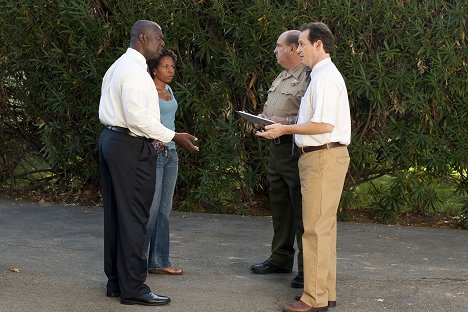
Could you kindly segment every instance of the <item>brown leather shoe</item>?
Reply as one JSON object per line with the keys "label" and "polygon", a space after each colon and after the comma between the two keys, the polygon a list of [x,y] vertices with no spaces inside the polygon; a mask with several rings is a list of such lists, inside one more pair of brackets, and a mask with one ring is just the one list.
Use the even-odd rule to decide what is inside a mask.
{"label": "brown leather shoe", "polygon": [[183,274],[183,270],[180,268],[176,268],[172,266],[165,268],[150,269],[149,268],[148,273],[153,274],[164,274],[177,275],[181,275]]}
{"label": "brown leather shoe", "polygon": [[[333,308],[336,307],[337,304],[336,301],[328,301],[328,306],[329,308]],[[302,295],[296,295],[295,298],[296,301],[299,301],[301,299]]]}
{"label": "brown leather shoe", "polygon": [[313,312],[326,311],[328,310],[328,306],[322,307],[312,307],[304,303],[304,302],[300,300],[292,304],[287,305],[283,308],[283,312]]}

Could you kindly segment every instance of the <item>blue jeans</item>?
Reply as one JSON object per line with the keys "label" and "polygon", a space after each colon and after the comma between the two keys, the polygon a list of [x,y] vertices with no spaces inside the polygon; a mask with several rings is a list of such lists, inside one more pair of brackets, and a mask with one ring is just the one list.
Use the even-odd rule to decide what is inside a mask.
{"label": "blue jeans", "polygon": [[157,153],[156,183],[154,195],[150,210],[150,215],[146,230],[145,249],[148,260],[148,269],[165,268],[171,266],[169,259],[169,216],[172,209],[173,196],[178,173],[178,155],[176,149],[170,149],[166,157],[165,152],[161,151]]}

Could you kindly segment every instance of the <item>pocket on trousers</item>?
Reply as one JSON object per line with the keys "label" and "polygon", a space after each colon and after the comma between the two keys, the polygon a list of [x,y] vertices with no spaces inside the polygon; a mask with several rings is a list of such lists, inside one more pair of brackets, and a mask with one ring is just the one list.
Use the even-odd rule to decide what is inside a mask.
{"label": "pocket on trousers", "polygon": [[140,150],[138,159],[141,161],[145,161],[153,157],[155,162],[156,162],[156,155],[157,154],[153,153],[153,149],[151,143],[141,140],[141,148]]}
{"label": "pocket on trousers", "polygon": [[345,157],[340,157],[336,158],[336,162],[339,164],[344,165],[349,165],[350,159],[350,157],[348,156],[343,156]]}

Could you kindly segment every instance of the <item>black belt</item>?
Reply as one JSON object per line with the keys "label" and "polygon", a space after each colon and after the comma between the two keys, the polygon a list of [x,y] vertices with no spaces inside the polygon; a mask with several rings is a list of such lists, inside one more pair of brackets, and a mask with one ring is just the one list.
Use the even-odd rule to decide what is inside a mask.
{"label": "black belt", "polygon": [[331,142],[333,143],[329,143],[318,146],[313,146],[299,147],[300,156],[306,153],[324,149],[329,149],[337,147],[340,147],[347,146],[338,142]]}
{"label": "black belt", "polygon": [[277,145],[284,143],[289,143],[293,142],[293,136],[291,135],[283,135],[281,136],[276,138],[272,140],[273,143]]}
{"label": "black belt", "polygon": [[110,130],[128,135],[133,137],[142,139],[150,143],[153,142],[153,139],[142,137],[144,136],[139,136],[130,131],[129,129],[121,127],[115,126],[106,126],[106,128]]}

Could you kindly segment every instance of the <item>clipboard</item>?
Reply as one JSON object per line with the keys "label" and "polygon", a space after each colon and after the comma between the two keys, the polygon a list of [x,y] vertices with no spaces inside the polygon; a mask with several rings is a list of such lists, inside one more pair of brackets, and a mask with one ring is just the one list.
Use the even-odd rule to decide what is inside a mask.
{"label": "clipboard", "polygon": [[243,118],[250,122],[250,123],[264,125],[275,124],[273,123],[276,123],[271,120],[254,115],[251,114],[243,111],[237,111],[238,114]]}

